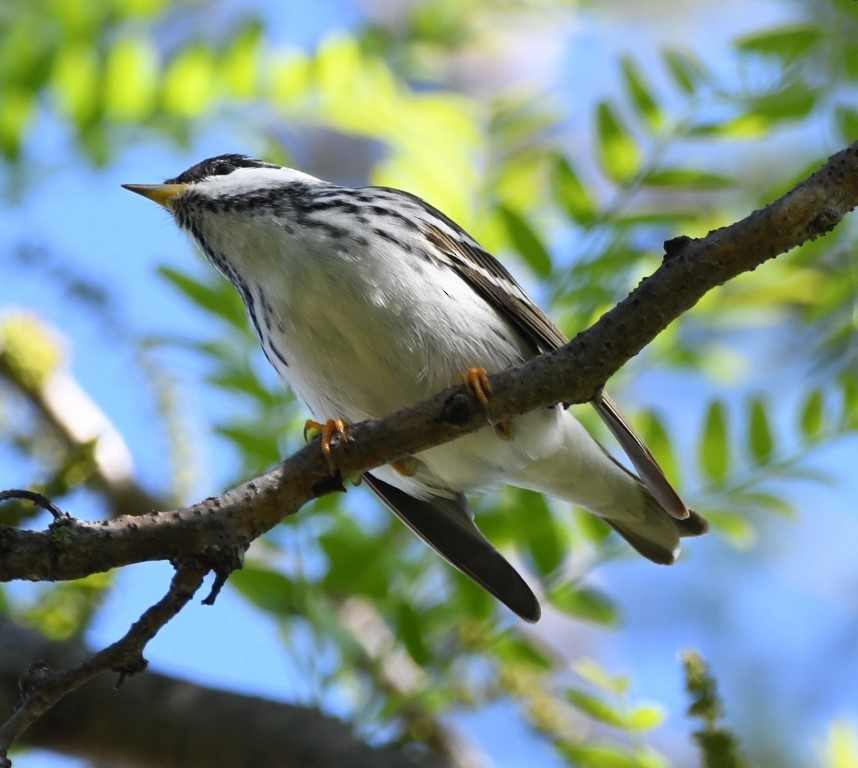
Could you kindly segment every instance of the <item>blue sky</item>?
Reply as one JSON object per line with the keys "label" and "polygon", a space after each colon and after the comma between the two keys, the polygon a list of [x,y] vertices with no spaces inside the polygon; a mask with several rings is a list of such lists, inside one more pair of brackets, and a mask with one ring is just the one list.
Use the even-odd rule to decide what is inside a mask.
{"label": "blue sky", "polygon": [[[858,637],[858,607],[854,598],[858,574],[853,552],[858,530],[853,501],[858,495],[853,442],[824,449],[813,461],[838,476],[835,486],[795,484],[789,490],[800,516],[792,523],[760,517],[760,546],[736,552],[714,537],[690,545],[691,556],[675,569],[658,569],[636,559],[610,565],[595,578],[619,602],[625,618],[624,631],[612,632],[547,620],[540,628],[549,644],[570,657],[585,652],[616,671],[634,667],[635,694],[665,703],[673,715],[656,742],[674,756],[687,755],[689,725],[682,716],[685,705],[676,651],[688,645],[700,649],[713,665],[723,689],[730,723],[742,734],[764,714],[806,756],[835,716],[858,718],[854,695],[858,681],[852,650]],[[227,151],[254,151],[231,137],[204,134],[188,153],[152,145],[129,148],[110,169],[85,170],[68,151],[68,140],[57,125],[44,122],[33,137],[45,169],[18,206],[0,211],[0,242],[6,248],[22,241],[45,247],[54,270],[66,267],[103,284],[110,294],[109,315],[95,316],[84,306],[69,302],[61,285],[12,261],[0,266],[0,311],[24,306],[62,330],[68,339],[74,374],[130,442],[142,483],[156,489],[168,487],[167,439],[151,428],[156,415],[152,392],[140,381],[135,360],[122,342],[125,334],[169,332],[177,328],[204,336],[207,323],[155,275],[159,264],[206,270],[164,212],[119,188],[122,182],[151,182],[175,174],[203,157]],[[788,10],[786,3],[758,3],[750,16],[745,3],[696,4],[666,15],[670,3],[641,4],[618,15],[616,2],[580,15],[558,43],[561,64],[545,87],[574,91],[569,120],[584,119],[593,101],[612,86],[611,76],[591,78],[581,73],[609,71],[617,51],[631,48],[646,61],[641,42],[655,50],[661,40],[686,39],[712,67],[727,66],[726,41],[744,28],[751,29]],[[290,700],[303,695],[276,628],[227,589],[213,609],[194,604],[165,629],[146,651],[154,668],[216,686]],[[201,467],[191,497],[216,494],[234,473],[236,456],[206,431],[215,414],[236,406],[212,391],[196,397],[194,362],[183,356],[176,379]],[[550,768],[560,764],[502,704],[480,714],[451,714],[452,723],[474,737],[499,767],[537,764]],[[95,646],[113,641],[161,594],[170,576],[170,566],[151,564],[128,568],[88,637]],[[267,4],[274,41],[310,47],[333,29],[344,29],[361,17],[355,5],[344,0]],[[629,390],[638,403],[659,405],[666,389],[683,396],[677,418],[696,413],[707,392],[690,390],[681,379],[643,376]],[[0,454],[0,487],[14,487],[27,474],[21,465]],[[31,752],[16,759],[18,768],[69,766],[70,762]]]}

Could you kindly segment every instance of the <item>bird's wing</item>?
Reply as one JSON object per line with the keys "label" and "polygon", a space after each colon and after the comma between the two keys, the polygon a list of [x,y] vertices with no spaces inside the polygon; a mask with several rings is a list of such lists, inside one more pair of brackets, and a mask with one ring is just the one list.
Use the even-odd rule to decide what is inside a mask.
{"label": "bird's wing", "polygon": [[460,494],[453,498],[436,497],[431,500],[418,499],[366,472],[363,479],[375,493],[406,525],[448,561],[525,620],[535,623],[542,613],[538,600],[519,574],[488,541],[479,530],[471,518],[464,495]]}
{"label": "bird's wing", "polygon": [[[508,271],[490,254],[481,248],[460,228],[448,219],[444,218],[445,224],[454,231],[452,236],[431,225],[427,225],[427,236],[445,255],[450,265],[488,301],[507,317],[533,345],[536,352],[554,350],[566,344],[568,339],[546,314],[534,303]],[[644,484],[653,496],[672,517],[682,520],[689,517],[689,510],[671,485],[653,455],[611,398],[603,390],[591,403],[630,459]]]}
{"label": "bird's wing", "polygon": [[567,343],[568,339],[553,322],[524,291],[515,279],[497,259],[476,244],[467,234],[448,219],[447,224],[453,228],[458,237],[454,237],[428,223],[426,227],[426,236],[445,256],[449,265],[486,300],[507,317],[534,347],[534,353],[554,350]]}

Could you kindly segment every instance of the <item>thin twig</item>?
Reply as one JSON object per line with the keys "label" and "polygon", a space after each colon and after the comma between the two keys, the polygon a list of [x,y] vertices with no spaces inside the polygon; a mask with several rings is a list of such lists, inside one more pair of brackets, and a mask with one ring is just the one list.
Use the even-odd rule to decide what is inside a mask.
{"label": "thin twig", "polygon": [[162,599],[145,611],[122,638],[79,665],[68,670],[55,672],[40,663],[33,665],[21,681],[21,698],[14,712],[0,727],[0,768],[12,766],[7,754],[15,740],[31,725],[63,697],[103,671],[112,670],[119,675],[117,686],[127,677],[143,671],[148,664],[142,654],[146,645],[168,621],[178,614],[200,587],[208,568],[194,560],[178,566],[168,591]]}

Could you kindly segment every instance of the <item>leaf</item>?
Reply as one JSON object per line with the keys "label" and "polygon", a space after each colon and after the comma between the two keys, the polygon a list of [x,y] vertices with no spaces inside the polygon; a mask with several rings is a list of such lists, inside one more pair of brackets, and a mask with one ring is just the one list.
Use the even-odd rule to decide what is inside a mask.
{"label": "leaf", "polygon": [[566,743],[558,743],[558,748],[572,763],[576,768],[640,768],[640,764],[633,754],[628,753],[619,747],[609,743],[592,742],[585,745],[574,745]]}
{"label": "leaf", "polygon": [[566,698],[578,709],[597,721],[616,727],[624,727],[624,720],[623,715],[607,702],[583,691],[571,689],[565,692]]}
{"label": "leaf", "polygon": [[839,105],[836,109],[836,122],[841,138],[846,142],[850,143],[858,139],[858,111]]}
{"label": "leaf", "polygon": [[700,170],[681,168],[667,168],[646,173],[641,182],[645,186],[665,188],[681,188],[697,190],[718,190],[732,187],[736,184],[731,177],[722,174]]}
{"label": "leaf", "polygon": [[255,605],[265,611],[280,617],[299,612],[301,608],[300,590],[297,590],[294,582],[282,573],[265,567],[245,564],[241,569],[233,572],[227,582]]}
{"label": "leaf", "polygon": [[572,584],[565,584],[550,591],[547,596],[548,601],[557,609],[571,616],[606,626],[616,626],[618,622],[617,611],[612,601],[603,593],[591,587],[578,587]]}
{"label": "leaf", "polygon": [[131,123],[141,121],[154,110],[157,81],[157,53],[148,39],[122,38],[108,52],[105,68],[104,98],[106,114],[114,120]]}
{"label": "leaf", "polygon": [[566,537],[556,522],[550,510],[545,496],[533,492],[523,491],[518,494],[522,507],[515,516],[519,529],[518,541],[525,546],[538,574],[544,578],[555,572],[565,560],[567,546]]}
{"label": "leaf", "polygon": [[664,125],[664,117],[649,86],[645,81],[639,69],[630,57],[624,56],[621,61],[621,66],[625,88],[636,113],[643,123],[653,130],[659,130]]}
{"label": "leaf", "polygon": [[680,478],[679,467],[673,447],[662,420],[657,413],[651,410],[647,410],[640,414],[638,420],[639,430],[646,444],[652,452],[658,458],[658,462],[668,479],[674,483],[679,483]]}
{"label": "leaf", "polygon": [[239,299],[226,284],[221,282],[209,284],[171,267],[161,266],[157,272],[166,279],[185,296],[198,306],[210,313],[219,317],[235,327],[245,332],[247,328],[247,321],[245,312]]}
{"label": "leaf", "polygon": [[684,92],[689,95],[693,95],[699,87],[712,79],[700,61],[694,54],[676,49],[668,49],[661,52],[665,64],[676,85]]}
{"label": "leaf", "polygon": [[745,109],[748,116],[760,117],[774,122],[796,120],[806,117],[812,110],[818,96],[817,92],[804,83],[796,81],[776,92],[756,96],[745,100]]}
{"label": "leaf", "polygon": [[573,664],[573,671],[586,680],[601,689],[619,694],[627,693],[629,686],[629,678],[625,675],[615,675],[606,670],[602,665],[590,658],[583,657],[576,660]]}
{"label": "leaf", "polygon": [[711,402],[707,411],[699,452],[700,465],[707,478],[716,485],[722,485],[727,478],[730,466],[730,460],[725,408],[722,402],[716,400]]}
{"label": "leaf", "polygon": [[570,217],[578,223],[584,225],[592,223],[596,217],[596,206],[588,191],[567,159],[558,153],[554,158],[551,178],[553,187],[554,197]]}
{"label": "leaf", "polygon": [[635,139],[620,119],[614,107],[603,100],[597,107],[597,137],[599,158],[603,168],[610,179],[619,184],[626,184],[633,180],[640,169],[642,161],[642,153]]}
{"label": "leaf", "polygon": [[415,610],[410,602],[404,601],[398,601],[395,608],[396,634],[397,639],[402,642],[412,659],[421,667],[427,665],[432,655],[423,638],[423,623],[422,618]]}
{"label": "leaf", "polygon": [[180,53],[170,64],[164,74],[163,96],[164,106],[168,113],[184,119],[199,118],[209,107],[215,97],[216,76],[213,52],[203,45],[191,45],[181,49]]}
{"label": "leaf", "polygon": [[798,24],[794,25],[784,26],[744,36],[733,42],[735,47],[739,52],[778,57],[786,62],[792,62],[808,53],[823,39],[824,33],[819,27],[807,24]]}
{"label": "leaf", "polygon": [[552,267],[552,259],[542,241],[522,216],[507,206],[499,205],[499,212],[515,249],[539,276],[545,277],[550,274]]}
{"label": "leaf", "polygon": [[750,455],[758,465],[766,464],[771,458],[773,451],[773,439],[768,417],[764,403],[760,398],[753,398],[749,407],[748,430],[747,440]]}
{"label": "leaf", "polygon": [[736,548],[742,550],[750,549],[755,543],[757,539],[756,530],[744,516],[732,511],[707,509],[705,515],[710,524]]}
{"label": "leaf", "polygon": [[630,713],[625,716],[625,726],[630,729],[638,731],[647,731],[659,727],[666,719],[667,714],[663,707],[657,704],[643,704],[634,708]]}
{"label": "leaf", "polygon": [[822,392],[818,389],[812,391],[806,398],[801,409],[800,424],[802,433],[807,442],[811,443],[815,443],[821,438],[825,421],[824,412],[824,402]]}

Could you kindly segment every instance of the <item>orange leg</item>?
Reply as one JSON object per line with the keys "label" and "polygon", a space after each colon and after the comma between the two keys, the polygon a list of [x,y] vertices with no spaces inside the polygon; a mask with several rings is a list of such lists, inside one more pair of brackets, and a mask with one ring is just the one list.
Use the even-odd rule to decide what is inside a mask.
{"label": "orange leg", "polygon": [[333,473],[336,469],[333,462],[331,453],[332,449],[332,440],[336,434],[343,440],[347,441],[350,439],[347,433],[348,424],[343,419],[330,419],[324,424],[308,419],[305,423],[303,433],[306,442],[308,431],[312,429],[320,432],[321,438],[321,449]]}
{"label": "orange leg", "polygon": [[491,420],[488,407],[491,390],[491,385],[485,368],[479,367],[472,367],[462,374],[462,378],[464,382],[473,392],[485,410],[487,418],[492,425],[495,432],[500,438],[508,440],[513,439],[514,435],[511,425],[505,421],[495,423]]}

